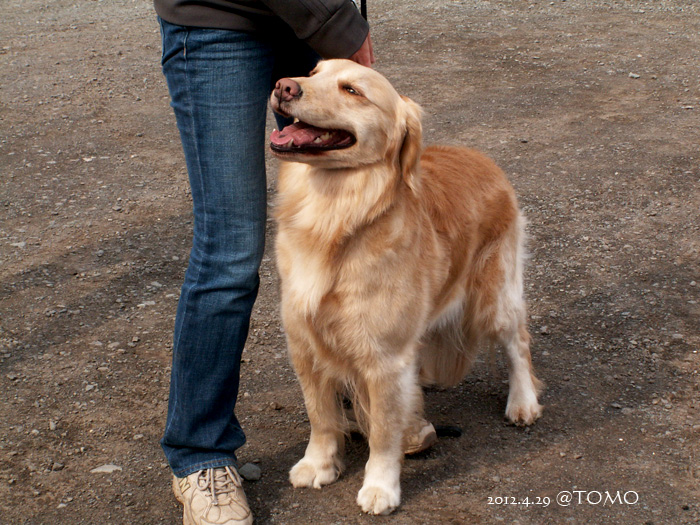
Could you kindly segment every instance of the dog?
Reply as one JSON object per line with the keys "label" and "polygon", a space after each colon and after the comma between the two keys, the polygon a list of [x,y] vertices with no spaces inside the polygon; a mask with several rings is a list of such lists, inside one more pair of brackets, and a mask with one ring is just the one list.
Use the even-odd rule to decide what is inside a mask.
{"label": "dog", "polygon": [[276,256],[281,280],[281,309],[291,360],[302,388],[311,428],[306,454],[289,472],[292,486],[319,488],[335,481],[341,473],[346,420],[341,407],[342,396],[351,391],[359,421],[363,421],[369,444],[369,457],[357,503],[368,514],[390,514],[400,503],[400,474],[403,457],[402,441],[423,419],[422,385],[453,386],[464,378],[480,347],[501,343],[509,361],[509,392],[505,414],[512,423],[530,426],[543,412],[538,400],[540,384],[532,369],[523,287],[524,222],[513,189],[500,169],[482,153],[459,147],[435,146],[422,149],[421,107],[408,98],[399,95],[385,77],[371,69],[346,60],[323,60],[307,77],[280,79],[271,96],[271,106],[278,114],[296,119],[294,124],[271,134],[270,149],[281,162],[278,184]]}

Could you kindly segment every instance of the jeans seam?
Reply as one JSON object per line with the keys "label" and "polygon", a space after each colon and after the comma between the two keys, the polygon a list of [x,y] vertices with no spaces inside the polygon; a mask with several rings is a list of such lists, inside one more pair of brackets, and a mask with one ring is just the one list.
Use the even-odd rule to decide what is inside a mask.
{"label": "jeans seam", "polygon": [[[194,113],[191,94],[190,78],[188,72],[187,47],[190,30],[185,30],[183,41],[183,56],[186,80],[185,84],[187,104],[188,111],[187,114],[190,121],[190,129],[194,131]],[[168,431],[175,423],[178,417],[180,402],[178,394],[175,399],[175,405],[173,408],[173,416],[166,427],[165,432],[166,436]],[[196,163],[198,171],[198,180],[200,184],[202,179],[201,172],[201,159],[198,145],[196,140],[194,141]],[[173,352],[178,351],[180,340],[182,333],[181,327],[177,335],[177,339],[173,343]],[[185,313],[181,322],[181,326],[185,324],[190,315],[186,307]],[[186,297],[179,297],[185,306],[189,298],[190,291],[185,291]],[[194,277],[195,282],[199,281],[201,273],[201,268],[196,265],[197,273]],[[206,222],[206,214],[203,214],[204,219]]]}
{"label": "jeans seam", "polygon": [[[186,31],[183,43],[183,56],[185,68],[185,76],[186,80],[185,84],[188,113],[188,118],[190,121],[189,129],[194,133],[195,128],[193,103],[192,100],[192,90],[187,55],[188,39],[190,32]],[[206,193],[202,186],[203,182],[201,160],[198,141],[194,139],[195,164],[197,168],[197,181],[200,186],[201,204],[203,210],[202,217],[204,231],[207,232]],[[198,265],[195,265],[197,272],[193,279],[194,282],[199,282],[202,268]],[[174,348],[178,348],[182,330],[178,334],[178,339],[174,344]],[[187,296],[183,304],[187,304],[188,297]],[[184,325],[185,319],[182,320]]]}

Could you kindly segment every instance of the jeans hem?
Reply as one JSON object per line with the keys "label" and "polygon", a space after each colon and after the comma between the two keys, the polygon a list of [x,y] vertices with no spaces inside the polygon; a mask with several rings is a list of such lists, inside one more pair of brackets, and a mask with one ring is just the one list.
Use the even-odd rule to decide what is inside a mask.
{"label": "jeans hem", "polygon": [[179,478],[187,477],[189,475],[202,470],[206,470],[212,468],[229,467],[233,467],[238,471],[238,464],[236,460],[231,458],[220,458],[222,459],[211,460],[173,471],[174,475]]}

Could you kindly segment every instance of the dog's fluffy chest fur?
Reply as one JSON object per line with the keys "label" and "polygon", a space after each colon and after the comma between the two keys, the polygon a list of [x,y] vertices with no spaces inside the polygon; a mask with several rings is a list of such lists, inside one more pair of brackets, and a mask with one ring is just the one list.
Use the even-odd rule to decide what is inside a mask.
{"label": "dog's fluffy chest fur", "polygon": [[415,201],[396,199],[396,192],[405,190],[386,183],[386,178],[377,173],[368,173],[366,177],[356,175],[345,180],[313,180],[312,172],[305,166],[291,164],[284,167],[280,177],[280,200],[277,211],[279,226],[277,245],[279,268],[282,277],[283,313],[286,317],[300,316],[311,322],[317,336],[325,340],[329,347],[344,349],[351,347],[353,341],[371,334],[378,348],[398,347],[415,333],[397,333],[392,327],[401,326],[399,319],[403,317],[426,320],[431,308],[431,298],[440,284],[434,280],[424,280],[416,278],[423,270],[419,265],[405,264],[419,252],[426,263],[438,255],[436,237],[431,230],[417,227],[414,221],[427,220],[425,216],[412,210],[408,213],[401,207],[417,205]]}

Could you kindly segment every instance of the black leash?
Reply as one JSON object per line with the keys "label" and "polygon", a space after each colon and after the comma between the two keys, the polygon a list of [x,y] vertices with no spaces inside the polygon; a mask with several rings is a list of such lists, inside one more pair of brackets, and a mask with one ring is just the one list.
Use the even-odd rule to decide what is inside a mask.
{"label": "black leash", "polygon": [[366,0],[361,0],[361,4],[360,9],[362,17],[366,20],[367,20],[367,11]]}

